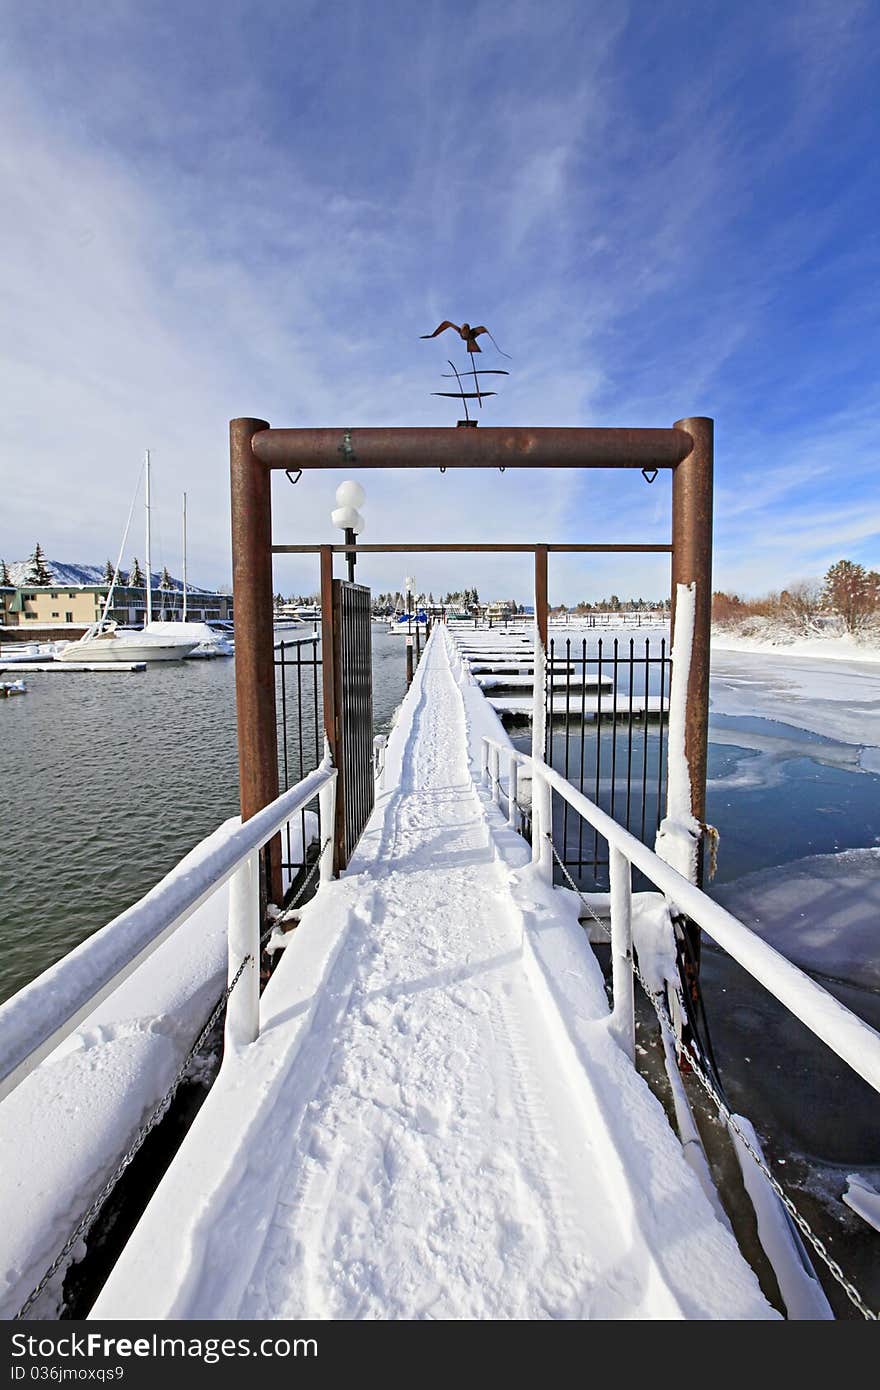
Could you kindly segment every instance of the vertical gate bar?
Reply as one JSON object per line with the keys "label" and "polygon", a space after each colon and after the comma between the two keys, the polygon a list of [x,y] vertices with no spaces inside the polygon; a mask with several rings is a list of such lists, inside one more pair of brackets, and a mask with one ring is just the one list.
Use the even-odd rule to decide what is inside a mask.
{"label": "vertical gate bar", "polygon": [[632,764],[633,740],[633,696],[634,674],[634,640],[631,636],[629,640],[629,700],[628,723],[627,770],[626,821],[626,828],[630,829],[631,805]]}
{"label": "vertical gate bar", "polygon": [[[580,737],[579,781],[579,789],[584,793],[586,725],[587,660],[587,640],[582,637],[582,648],[580,661],[581,679],[581,704]],[[583,834],[584,820],[582,816],[578,816],[578,858],[577,862],[579,879],[582,875],[583,867]]]}
{"label": "vertical gate bar", "polygon": [[[235,673],[241,814],[244,821],[277,798],[279,790],[278,748],[275,695],[271,511],[271,471],[257,460],[250,445],[254,435],[269,428],[267,421],[253,418],[240,418],[230,421],[230,450],[233,592],[234,609],[237,620]],[[276,834],[264,850],[266,897],[279,904],[282,898],[281,837]]]}
{"label": "vertical gate bar", "polygon": [[[565,743],[564,776],[569,781],[570,761],[570,694],[571,688],[568,682],[569,677],[566,673],[565,698]],[[563,801],[562,856],[564,860],[568,860],[568,840],[567,836],[568,814],[568,801]],[[566,655],[565,665],[566,671],[570,665],[571,649],[571,637],[566,637],[565,647]],[[554,673],[552,665],[549,676],[551,693],[554,687]]]}
{"label": "vertical gate bar", "polygon": [[[532,723],[532,756],[536,763],[546,760],[546,707],[547,693],[545,681],[548,638],[548,553],[546,545],[537,545],[534,552],[535,566],[535,594],[534,677]],[[550,735],[552,741],[552,729]]]}
{"label": "vertical gate bar", "polygon": [[510,827],[517,829],[518,769],[518,763],[515,757],[511,754],[508,763],[508,823]]}
{"label": "vertical gate bar", "polygon": [[[556,667],[555,639],[551,639],[549,645],[549,654],[544,677],[545,689],[543,694],[544,706],[546,712],[545,759],[549,766],[553,766],[553,749],[554,695],[555,688],[553,678]],[[538,679],[537,664],[534,673],[534,679],[536,683]]]}
{"label": "vertical gate bar", "polygon": [[[676,423],[675,428],[685,430],[693,439],[693,449],[673,470],[672,499],[672,640],[674,645],[678,585],[695,585],[695,620],[687,687],[685,731],[685,759],[690,775],[691,813],[698,822],[705,823],[706,773],[708,732],[711,595],[713,467],[713,442],[714,422],[708,417],[690,417]],[[703,881],[703,840],[701,836],[697,858],[697,884]]]}
{"label": "vertical gate bar", "polygon": [[286,645],[283,639],[280,644],[280,662],[275,664],[280,665],[281,677],[281,711],[282,745],[284,780],[284,791],[289,788],[288,740],[287,733],[287,709],[286,686],[285,651]]}
{"label": "vertical gate bar", "polygon": [[[297,642],[294,646],[296,659],[297,687],[298,746],[299,777],[301,781],[304,774],[304,731],[302,693],[302,645]],[[307,820],[305,807],[300,813],[302,838],[301,842],[302,864],[306,859],[307,838],[306,831]]]}
{"label": "vertical gate bar", "polygon": [[616,786],[616,764],[617,756],[616,751],[618,724],[617,713],[619,654],[619,640],[615,637],[613,641],[613,680],[612,725],[611,783],[610,796],[610,807],[609,814],[614,817]]}
{"label": "vertical gate bar", "polygon": [[[603,638],[599,637],[598,643],[596,731],[595,750],[596,762],[595,789],[595,803],[599,805],[601,752],[602,681]],[[598,865],[598,831],[594,830],[593,870],[595,876]]]}
{"label": "vertical gate bar", "polygon": [[650,686],[650,664],[649,660],[650,638],[645,639],[645,704],[643,716],[643,752],[642,785],[641,838],[644,842],[646,823],[647,772],[648,756],[648,694]]}
{"label": "vertical gate bar", "polygon": [[318,666],[324,664],[318,656],[318,642],[317,637],[312,644],[312,692],[316,767],[322,759],[323,755],[322,749],[323,741],[319,711],[318,686]]}
{"label": "vertical gate bar", "polygon": [[663,773],[664,761],[663,757],[664,713],[665,681],[665,638],[661,638],[660,670],[660,705],[659,726],[658,761],[657,807],[655,831],[658,830],[662,818],[663,800]]}

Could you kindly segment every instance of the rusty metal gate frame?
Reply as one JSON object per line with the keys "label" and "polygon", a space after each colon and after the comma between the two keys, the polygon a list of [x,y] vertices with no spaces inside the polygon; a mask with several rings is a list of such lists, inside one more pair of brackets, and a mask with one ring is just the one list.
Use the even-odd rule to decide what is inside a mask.
{"label": "rusty metal gate frame", "polygon": [[[339,553],[532,552],[535,558],[536,624],[545,650],[548,636],[547,564],[549,552],[670,552],[671,558],[672,640],[674,644],[677,586],[695,585],[695,621],[686,695],[685,754],[690,772],[692,814],[701,825],[705,820],[711,583],[713,460],[713,420],[688,416],[666,429],[551,427],[273,429],[261,419],[239,418],[230,422],[233,589],[236,630],[236,695],[242,820],[246,820],[278,796],[278,774],[272,615],[272,553],[319,553],[321,568],[325,734],[337,767],[332,615],[333,555]],[[378,468],[599,468],[673,471],[671,545],[483,544],[478,543],[317,546],[272,545],[271,471],[343,470],[350,472]],[[266,888],[272,901],[281,901],[280,839],[266,849]]]}

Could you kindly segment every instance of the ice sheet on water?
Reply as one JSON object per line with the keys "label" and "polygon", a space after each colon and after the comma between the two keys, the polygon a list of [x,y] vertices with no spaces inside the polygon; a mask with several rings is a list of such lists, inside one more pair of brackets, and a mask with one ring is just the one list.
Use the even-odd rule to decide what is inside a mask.
{"label": "ice sheet on water", "polygon": [[775,720],[832,740],[862,748],[880,746],[880,663],[848,661],[822,661],[812,657],[712,650],[711,713],[742,716],[754,715]]}
{"label": "ice sheet on water", "polygon": [[[880,771],[880,750],[859,749],[855,745],[808,733],[800,728],[779,721],[748,716],[737,717],[718,715],[713,712],[710,718],[709,740],[712,745],[722,745],[739,754],[722,774],[710,779],[713,785],[727,789],[774,786],[782,780],[784,764],[792,759],[809,757],[818,763],[854,772],[875,770]],[[865,755],[871,752],[878,753],[876,770],[865,764]]]}
{"label": "ice sheet on water", "polygon": [[792,961],[807,970],[813,970],[874,989],[880,988],[880,947],[876,928],[880,911],[880,848],[872,847],[834,854],[810,856],[795,862],[750,874],[718,887],[712,895]]}
{"label": "ice sheet on water", "polygon": [[853,1173],[848,1176],[848,1187],[843,1196],[843,1201],[877,1231],[880,1232],[880,1190],[861,1174]]}

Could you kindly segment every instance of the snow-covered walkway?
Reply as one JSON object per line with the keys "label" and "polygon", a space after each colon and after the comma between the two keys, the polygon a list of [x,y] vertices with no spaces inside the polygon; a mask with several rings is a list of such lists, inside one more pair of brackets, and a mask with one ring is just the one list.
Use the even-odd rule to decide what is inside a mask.
{"label": "snow-covered walkway", "polygon": [[599,973],[564,897],[541,886],[473,778],[468,755],[468,704],[451,665],[451,645],[440,630],[430,643],[391,740],[388,781],[349,873],[314,899],[264,994],[259,1043],[227,1060],[203,1110],[93,1311],[94,1317],[217,1318],[648,1318],[773,1316],[727,1230],[717,1221],[661,1111],[607,1032],[607,1001]]}

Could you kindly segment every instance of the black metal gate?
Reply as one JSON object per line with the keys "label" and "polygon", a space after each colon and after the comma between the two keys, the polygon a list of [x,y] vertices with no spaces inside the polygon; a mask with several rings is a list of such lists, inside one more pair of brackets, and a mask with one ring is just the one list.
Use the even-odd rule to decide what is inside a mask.
{"label": "black metal gate", "polygon": [[[318,766],[323,754],[323,729],[321,711],[322,664],[319,632],[300,635],[294,631],[274,643],[279,762],[279,783],[283,791],[300,781]],[[286,871],[286,881],[294,882],[318,847],[313,831],[317,801],[299,813],[294,824],[288,823],[282,836],[282,871]]]}
{"label": "black metal gate", "polygon": [[336,760],[339,771],[337,786],[336,858],[339,869],[348,863],[374,806],[371,626],[371,596],[369,588],[347,581],[333,580],[333,620],[336,739]]}
{"label": "black metal gate", "polygon": [[[652,844],[665,810],[667,770],[666,745],[671,668],[666,639],[550,639],[546,675],[546,761],[612,817],[646,843]],[[608,860],[606,843],[560,798],[555,798],[554,831],[565,862],[576,878],[604,886]]]}

